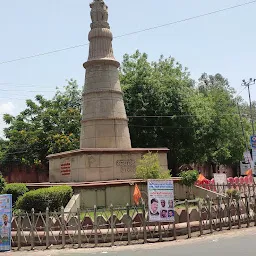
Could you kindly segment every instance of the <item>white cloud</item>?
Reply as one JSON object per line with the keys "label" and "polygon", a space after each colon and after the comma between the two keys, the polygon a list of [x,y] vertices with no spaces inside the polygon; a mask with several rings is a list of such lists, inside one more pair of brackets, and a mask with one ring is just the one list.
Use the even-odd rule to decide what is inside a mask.
{"label": "white cloud", "polygon": [[12,102],[10,102],[6,103],[0,104],[0,114],[6,114],[4,113],[13,114],[13,112],[15,108]]}
{"label": "white cloud", "polygon": [[4,103],[0,104],[0,137],[4,137],[3,130],[6,126],[6,125],[3,120],[3,114],[12,114],[13,116],[15,107],[14,104],[11,102],[6,102],[8,103]]}

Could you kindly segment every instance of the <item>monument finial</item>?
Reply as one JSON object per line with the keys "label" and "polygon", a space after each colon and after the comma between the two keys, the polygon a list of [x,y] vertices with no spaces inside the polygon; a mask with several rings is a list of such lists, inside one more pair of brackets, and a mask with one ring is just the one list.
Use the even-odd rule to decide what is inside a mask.
{"label": "monument finial", "polygon": [[103,0],[95,0],[90,4],[91,12],[91,18],[92,22],[91,25],[91,29],[98,28],[110,28],[109,24],[108,23],[108,7]]}

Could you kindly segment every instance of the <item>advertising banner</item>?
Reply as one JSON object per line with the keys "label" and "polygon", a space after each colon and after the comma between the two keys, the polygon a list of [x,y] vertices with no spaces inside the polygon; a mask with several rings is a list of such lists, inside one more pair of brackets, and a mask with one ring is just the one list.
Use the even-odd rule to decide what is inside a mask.
{"label": "advertising banner", "polygon": [[0,195],[0,252],[9,251],[11,250],[11,231],[12,211],[12,195]]}
{"label": "advertising banner", "polygon": [[252,148],[252,160],[253,158],[252,163],[252,169],[254,170],[254,174],[256,174],[256,148]]}
{"label": "advertising banner", "polygon": [[252,137],[251,135],[250,142],[252,150],[252,159],[251,166],[253,170],[254,176],[256,173],[256,135],[253,135]]}
{"label": "advertising banner", "polygon": [[247,152],[244,152],[244,158],[245,162],[251,164],[252,160],[251,153],[249,151],[245,151]]}
{"label": "advertising banner", "polygon": [[252,149],[256,149],[256,135],[252,136],[251,137],[250,141]]}
{"label": "advertising banner", "polygon": [[148,180],[148,197],[149,217],[149,221],[152,222],[174,222],[174,188],[173,181],[171,180]]}

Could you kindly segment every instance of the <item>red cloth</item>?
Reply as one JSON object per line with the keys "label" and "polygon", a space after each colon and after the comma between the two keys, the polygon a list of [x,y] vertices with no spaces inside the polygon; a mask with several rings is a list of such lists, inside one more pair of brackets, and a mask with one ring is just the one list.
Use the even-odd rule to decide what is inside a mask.
{"label": "red cloth", "polygon": [[205,175],[200,174],[198,177],[197,181],[200,182],[202,182],[207,179],[203,176]]}

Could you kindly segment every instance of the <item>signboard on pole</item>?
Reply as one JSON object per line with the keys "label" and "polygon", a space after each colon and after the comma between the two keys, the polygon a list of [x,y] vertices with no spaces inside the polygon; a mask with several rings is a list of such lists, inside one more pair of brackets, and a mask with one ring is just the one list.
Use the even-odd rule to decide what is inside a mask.
{"label": "signboard on pole", "polygon": [[252,148],[252,165],[253,173],[256,174],[256,148]]}
{"label": "signboard on pole", "polygon": [[0,195],[0,252],[9,251],[11,250],[11,231],[12,211],[12,195]]}
{"label": "signboard on pole", "polygon": [[250,142],[251,144],[252,149],[256,149],[256,135],[252,135],[254,136],[251,136]]}
{"label": "signboard on pole", "polygon": [[214,173],[214,180],[216,187],[218,184],[219,188],[217,192],[221,193],[225,193],[224,188],[223,190],[223,185],[227,185],[227,175],[224,173]]}
{"label": "signboard on pole", "polygon": [[251,166],[253,170],[253,173],[256,174],[256,135],[253,135],[252,137],[251,135],[250,142],[252,149],[252,160],[251,165],[253,166]]}
{"label": "signboard on pole", "polygon": [[148,180],[147,187],[148,185],[148,197],[149,217],[149,221],[152,222],[174,222],[175,218],[174,217],[174,188],[173,181],[171,180]]}

